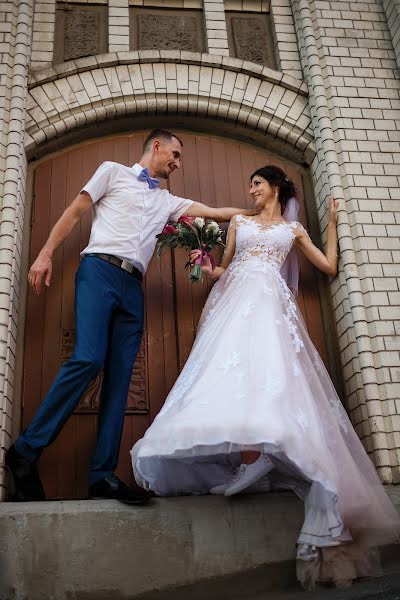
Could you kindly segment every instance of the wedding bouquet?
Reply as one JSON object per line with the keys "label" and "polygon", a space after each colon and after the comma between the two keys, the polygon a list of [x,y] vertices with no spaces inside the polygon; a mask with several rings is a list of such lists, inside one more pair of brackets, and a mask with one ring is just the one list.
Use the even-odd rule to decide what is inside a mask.
{"label": "wedding bouquet", "polygon": [[157,256],[160,258],[163,247],[173,248],[177,247],[181,247],[190,251],[198,249],[201,252],[192,265],[189,261],[184,268],[190,268],[189,277],[192,282],[201,282],[203,278],[201,266],[209,259],[213,270],[215,267],[214,257],[210,254],[214,247],[222,245],[222,231],[217,223],[211,220],[206,220],[201,217],[192,217],[182,216],[177,223],[166,224],[161,234],[156,235],[158,240],[157,245]]}

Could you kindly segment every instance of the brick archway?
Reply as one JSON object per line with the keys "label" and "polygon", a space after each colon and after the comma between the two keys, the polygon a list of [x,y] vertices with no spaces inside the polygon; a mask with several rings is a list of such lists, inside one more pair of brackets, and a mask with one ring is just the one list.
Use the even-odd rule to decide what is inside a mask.
{"label": "brick archway", "polygon": [[141,51],[106,55],[81,59],[36,72],[31,78],[27,114],[25,148],[29,157],[34,156],[50,143],[55,143],[78,131],[84,133],[88,128],[99,127],[104,122],[136,117],[136,129],[142,128],[137,122],[137,118],[153,116],[209,121],[209,131],[244,131],[248,139],[254,139],[259,146],[276,151],[301,164],[311,164],[315,154],[306,86],[303,82],[268,68],[231,58],[172,51]]}

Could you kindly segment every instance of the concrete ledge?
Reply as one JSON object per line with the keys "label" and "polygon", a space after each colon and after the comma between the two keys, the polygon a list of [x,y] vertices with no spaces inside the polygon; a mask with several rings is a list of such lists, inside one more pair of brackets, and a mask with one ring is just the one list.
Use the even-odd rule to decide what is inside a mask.
{"label": "concrete ledge", "polygon": [[[295,544],[303,518],[303,505],[290,493],[274,493],[228,499],[210,496],[155,499],[149,506],[141,508],[128,507],[115,501],[71,501],[17,504],[13,503],[0,503],[0,600],[127,600],[139,597],[150,598],[151,594],[202,583],[222,581],[254,570],[250,580],[257,586],[285,588],[295,582]],[[399,493],[396,489],[391,495],[397,505]]]}
{"label": "concrete ledge", "polygon": [[303,519],[303,505],[290,494],[269,494],[238,498],[230,500],[220,497],[191,497],[156,499],[149,506],[141,508],[128,507],[115,501],[71,501],[15,504],[7,503],[0,505],[0,528],[2,542],[0,552],[0,600],[128,600],[146,592],[193,584],[202,580],[245,572],[261,565],[283,563],[294,560],[296,538]]}

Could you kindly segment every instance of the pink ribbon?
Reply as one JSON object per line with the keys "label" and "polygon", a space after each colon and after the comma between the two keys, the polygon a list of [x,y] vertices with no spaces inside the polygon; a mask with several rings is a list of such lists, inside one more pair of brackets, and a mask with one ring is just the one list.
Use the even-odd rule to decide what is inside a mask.
{"label": "pink ribbon", "polygon": [[202,244],[202,248],[201,248],[199,256],[195,259],[194,264],[196,265],[200,265],[205,264],[207,257],[210,261],[212,270],[213,272],[215,268],[215,262],[214,258],[210,253],[206,251],[206,244]]}

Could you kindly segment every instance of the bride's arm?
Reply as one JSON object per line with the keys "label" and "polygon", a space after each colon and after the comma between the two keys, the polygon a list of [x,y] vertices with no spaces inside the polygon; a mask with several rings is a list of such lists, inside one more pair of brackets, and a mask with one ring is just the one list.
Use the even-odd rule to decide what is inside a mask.
{"label": "bride's arm", "polygon": [[[236,217],[233,217],[230,222],[227,234],[227,239],[224,254],[220,266],[217,266],[213,271],[209,259],[207,263],[202,265],[202,271],[208,275],[211,279],[216,280],[220,278],[229,265],[235,253],[236,241]],[[196,259],[200,252],[199,250],[195,250],[190,253],[190,261],[192,262]]]}
{"label": "bride's arm", "polygon": [[329,203],[329,217],[327,243],[325,254],[314,245],[305,230],[300,226],[296,232],[296,237],[295,244],[303,253],[313,265],[323,272],[331,276],[336,276],[337,272],[337,235],[336,228],[338,201],[331,196]]}

